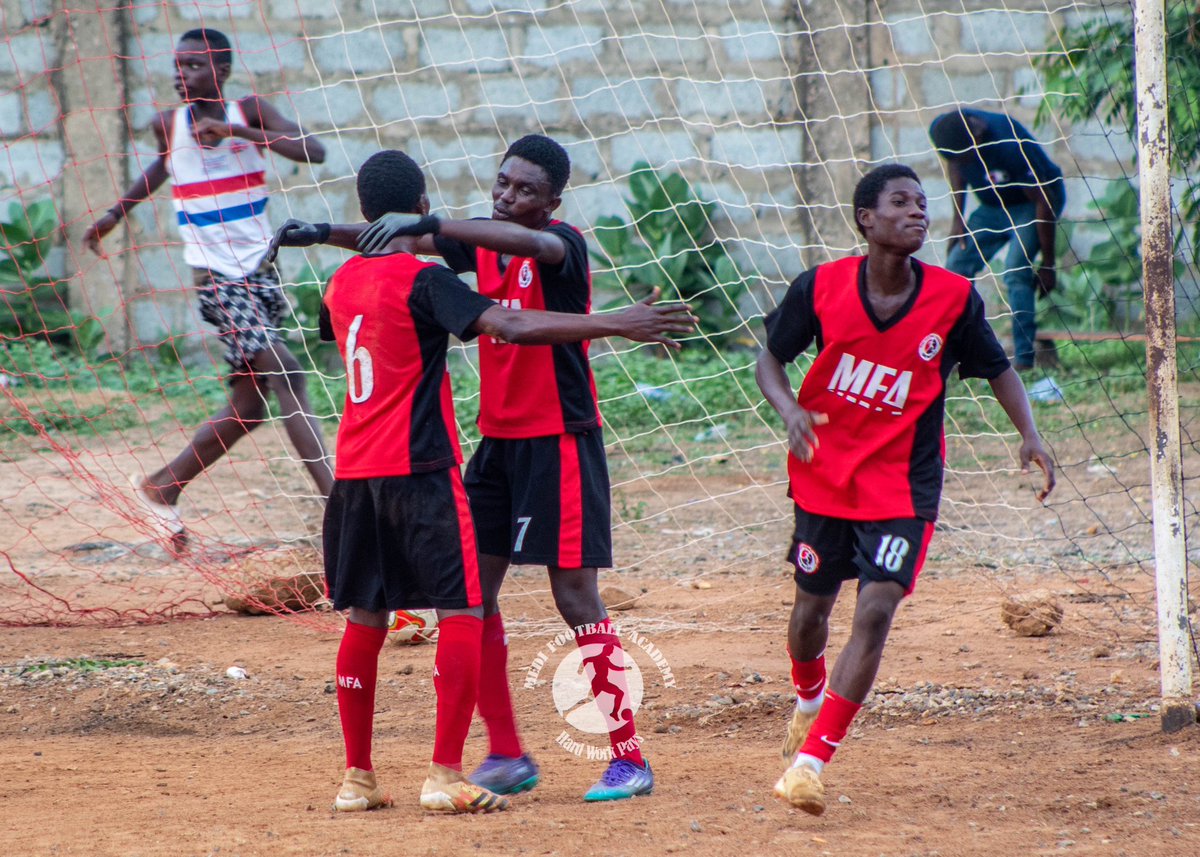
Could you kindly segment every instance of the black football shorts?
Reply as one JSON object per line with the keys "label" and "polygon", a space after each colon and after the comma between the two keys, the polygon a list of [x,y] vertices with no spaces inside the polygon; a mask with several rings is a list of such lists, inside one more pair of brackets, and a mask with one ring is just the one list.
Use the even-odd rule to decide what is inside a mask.
{"label": "black football shorts", "polygon": [[906,518],[875,521],[856,521],[809,513],[794,503],[795,528],[787,559],[795,568],[795,581],[803,591],[816,596],[829,596],[837,593],[843,581],[857,579],[861,583],[892,580],[903,586],[906,595],[912,593],[934,530],[933,522],[917,518]]}

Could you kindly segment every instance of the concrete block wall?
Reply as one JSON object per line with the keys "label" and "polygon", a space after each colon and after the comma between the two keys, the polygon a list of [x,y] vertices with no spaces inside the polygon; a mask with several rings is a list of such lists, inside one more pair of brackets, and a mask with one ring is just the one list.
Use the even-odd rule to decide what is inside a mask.
{"label": "concrete block wall", "polygon": [[[181,32],[201,24],[226,31],[238,54],[228,94],[261,93],[323,140],[330,157],[312,169],[274,157],[272,219],[356,220],[353,172],[378,147],[404,148],[426,166],[435,207],[455,217],[488,213],[492,178],[507,142],[529,131],[548,133],[567,145],[575,168],[561,215],[586,229],[603,214],[623,215],[627,176],[638,160],[685,173],[718,208],[717,228],[766,292],[777,293],[803,268],[857,247],[848,204],[854,181],[870,163],[901,159],[918,168],[934,201],[935,235],[944,235],[948,212],[945,182],[924,130],[933,117],[957,102],[1008,111],[1029,122],[1036,107],[1037,78],[1030,59],[1074,12],[1052,11],[1036,0],[1011,0],[971,14],[950,0],[841,0],[824,4],[790,0],[735,0],[716,6],[692,0],[573,0],[349,0],[335,4],[305,0],[180,0],[66,14],[63,0],[5,0],[0,65],[0,180],[3,196],[61,198],[67,241],[63,264],[85,306],[116,282],[114,304],[127,306],[126,347],[160,341],[169,332],[196,330],[166,193],[136,210],[127,237],[109,239],[110,258],[99,260],[77,247],[79,235],[153,156],[147,126],[156,111],[173,107],[172,49]],[[1063,126],[1039,132],[1071,179],[1071,216],[1083,216],[1100,178],[1129,171],[1128,140],[1110,128]],[[71,35],[89,26],[97,50],[84,57]],[[310,257],[324,265],[342,257],[332,250]],[[942,250],[936,242],[925,252],[937,260]]]}

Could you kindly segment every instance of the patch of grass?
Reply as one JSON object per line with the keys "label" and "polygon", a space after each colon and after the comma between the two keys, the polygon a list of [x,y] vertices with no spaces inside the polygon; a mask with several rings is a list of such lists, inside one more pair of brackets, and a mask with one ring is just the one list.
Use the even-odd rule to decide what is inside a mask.
{"label": "patch of grass", "polygon": [[124,667],[138,667],[147,665],[145,661],[133,658],[91,658],[82,657],[59,660],[45,661],[22,667],[19,674],[33,674],[53,671],[57,669],[86,673]]}

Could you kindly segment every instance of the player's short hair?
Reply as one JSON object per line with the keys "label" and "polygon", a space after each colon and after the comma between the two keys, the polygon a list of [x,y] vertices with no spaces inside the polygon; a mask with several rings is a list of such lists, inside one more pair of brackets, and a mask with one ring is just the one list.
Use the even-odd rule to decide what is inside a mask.
{"label": "player's short hair", "polygon": [[209,54],[214,64],[232,64],[233,51],[231,43],[225,34],[217,30],[209,28],[198,28],[187,31],[180,37],[179,42],[192,41],[203,43],[207,46]]}
{"label": "player's short hair", "polygon": [[981,141],[976,139],[964,114],[958,109],[938,116],[932,123],[929,131],[930,137],[939,154],[945,158],[958,158]]}
{"label": "player's short hair", "polygon": [[372,155],[359,169],[357,177],[357,191],[362,214],[368,220],[374,220],[389,212],[417,213],[422,195],[426,192],[425,178],[420,168],[410,156],[399,150],[383,150]]}
{"label": "player's short hair", "polygon": [[519,157],[542,168],[548,177],[554,197],[561,196],[570,176],[570,159],[564,147],[554,140],[544,135],[532,134],[523,137],[510,145],[503,158],[502,163],[513,157]]}
{"label": "player's short hair", "polygon": [[908,178],[920,183],[920,179],[914,170],[906,165],[897,163],[891,163],[879,166],[867,173],[856,185],[853,196],[853,207],[855,223],[859,232],[865,236],[865,232],[857,217],[857,212],[862,209],[874,209],[878,204],[880,196],[889,181],[898,178]]}

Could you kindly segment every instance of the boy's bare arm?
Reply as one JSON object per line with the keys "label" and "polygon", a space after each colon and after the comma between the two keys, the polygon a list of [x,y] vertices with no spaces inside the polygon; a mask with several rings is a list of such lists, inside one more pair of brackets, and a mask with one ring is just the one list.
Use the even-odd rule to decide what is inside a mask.
{"label": "boy's bare arm", "polygon": [[1022,472],[1029,472],[1031,462],[1037,465],[1045,475],[1044,487],[1037,494],[1038,501],[1044,501],[1056,485],[1054,464],[1038,433],[1026,391],[1018,373],[1011,368],[990,382],[994,393],[1014,426],[1023,438],[1019,454]]}
{"label": "boy's bare arm", "polygon": [[678,350],[682,346],[669,335],[689,333],[695,329],[695,320],[686,304],[656,304],[660,293],[657,287],[649,297],[617,312],[594,314],[559,313],[535,310],[514,310],[496,305],[485,311],[474,323],[475,332],[512,344],[561,344],[614,336],[620,336],[634,341],[659,343]]}
{"label": "boy's bare arm", "polygon": [[297,162],[318,164],[323,162],[326,154],[323,145],[310,135],[304,133],[298,125],[285,117],[265,99],[252,95],[240,101],[247,119],[247,126],[232,125],[215,118],[207,117],[197,120],[193,126],[193,132],[202,143],[212,145],[224,138],[237,137],[262,146],[274,153]]}
{"label": "boy's bare arm", "polygon": [[150,196],[169,179],[166,165],[168,128],[167,124],[171,119],[171,112],[157,114],[151,125],[156,140],[158,155],[139,177],[134,179],[118,201],[90,226],[82,236],[82,242],[95,254],[102,255],[101,240],[112,231],[134,206]]}

